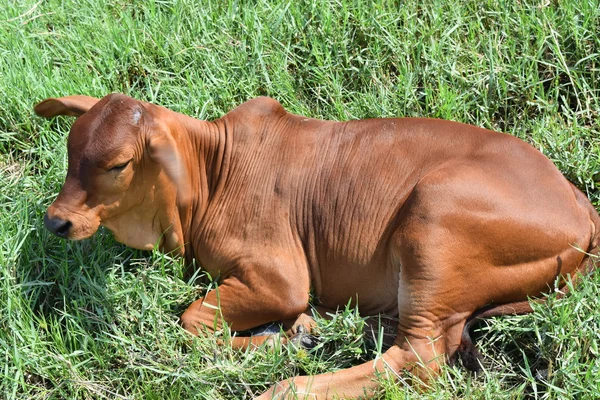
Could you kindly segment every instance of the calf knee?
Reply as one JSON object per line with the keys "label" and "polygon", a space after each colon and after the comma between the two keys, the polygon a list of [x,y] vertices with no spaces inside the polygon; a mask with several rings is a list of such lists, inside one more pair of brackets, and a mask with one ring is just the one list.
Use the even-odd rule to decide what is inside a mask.
{"label": "calf knee", "polygon": [[181,315],[180,320],[180,324],[182,328],[195,335],[198,335],[198,331],[196,327],[196,322],[192,316],[188,311],[186,311]]}
{"label": "calf knee", "polygon": [[206,322],[200,319],[195,311],[189,308],[180,316],[180,323],[181,327],[194,335],[199,336],[200,332],[207,331],[213,331],[215,327],[207,325]]}

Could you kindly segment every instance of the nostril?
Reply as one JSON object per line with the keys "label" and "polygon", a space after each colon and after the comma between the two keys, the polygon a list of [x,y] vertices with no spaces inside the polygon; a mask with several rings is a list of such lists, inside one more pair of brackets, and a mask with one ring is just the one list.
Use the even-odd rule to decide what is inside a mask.
{"label": "nostril", "polygon": [[69,221],[64,221],[64,223],[57,228],[56,233],[58,236],[65,237],[68,235],[70,228],[72,225],[73,224]]}
{"label": "nostril", "polygon": [[59,218],[50,218],[47,213],[44,217],[44,223],[47,229],[56,235],[62,238],[68,237],[71,226],[72,228],[72,224],[70,221],[66,221]]}

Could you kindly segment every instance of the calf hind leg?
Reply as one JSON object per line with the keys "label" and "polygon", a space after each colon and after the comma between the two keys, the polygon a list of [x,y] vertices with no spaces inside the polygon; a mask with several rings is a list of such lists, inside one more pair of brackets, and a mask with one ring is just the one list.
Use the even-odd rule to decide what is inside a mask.
{"label": "calf hind leg", "polygon": [[[446,354],[454,352],[460,343],[462,330],[470,312],[459,314],[452,312],[446,315],[430,314],[429,309],[440,310],[452,310],[449,305],[436,303],[443,298],[438,292],[420,290],[416,293],[409,287],[403,296],[412,298],[426,307],[414,307],[415,312],[403,312],[408,309],[401,308],[398,326],[398,334],[392,346],[381,356],[372,361],[344,370],[312,376],[299,376],[278,383],[257,399],[318,399],[371,397],[378,387],[377,378],[381,375],[396,379],[403,370],[408,370],[415,376],[426,382],[439,372],[441,366],[445,361]],[[412,304],[413,300],[403,304]],[[434,307],[428,306],[438,304]]]}

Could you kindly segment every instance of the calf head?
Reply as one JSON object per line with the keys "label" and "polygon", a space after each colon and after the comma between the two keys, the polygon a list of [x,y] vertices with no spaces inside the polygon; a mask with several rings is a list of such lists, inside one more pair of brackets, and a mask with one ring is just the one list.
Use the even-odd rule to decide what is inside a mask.
{"label": "calf head", "polygon": [[167,251],[179,250],[183,253],[183,237],[179,213],[180,209],[187,207],[187,174],[177,143],[177,131],[169,122],[167,110],[118,94],[111,94],[100,100],[85,96],[72,96],[46,99],[35,106],[35,112],[42,116],[68,115],[77,117],[70,131],[68,139],[68,169],[65,182],[58,196],[44,217],[45,226],[53,233],[62,238],[77,240],[91,237],[101,224],[112,231],[118,241],[135,248],[150,249],[157,244]]}

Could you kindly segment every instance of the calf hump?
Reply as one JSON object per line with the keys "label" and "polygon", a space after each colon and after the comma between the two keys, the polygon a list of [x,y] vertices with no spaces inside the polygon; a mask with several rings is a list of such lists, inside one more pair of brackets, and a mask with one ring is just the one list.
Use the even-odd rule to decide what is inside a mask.
{"label": "calf hump", "polygon": [[272,98],[262,96],[264,97],[258,97],[247,101],[236,108],[229,113],[231,115],[238,115],[243,114],[258,117],[270,117],[285,113],[285,110],[281,104],[276,100]]}

